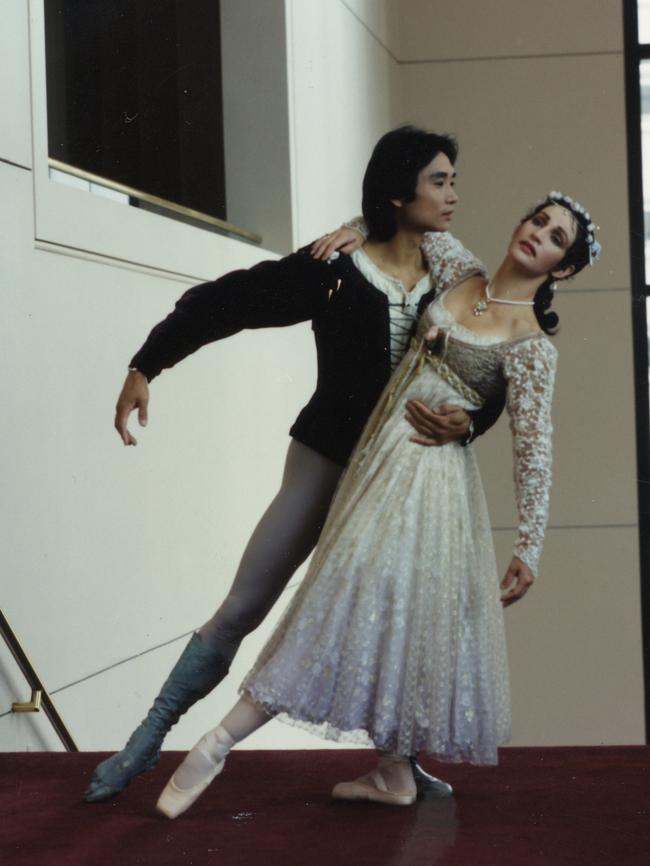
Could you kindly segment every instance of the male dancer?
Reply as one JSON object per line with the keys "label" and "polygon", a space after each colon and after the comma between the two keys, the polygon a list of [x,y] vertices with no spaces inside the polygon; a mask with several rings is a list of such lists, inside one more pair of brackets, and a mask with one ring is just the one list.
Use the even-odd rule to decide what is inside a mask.
{"label": "male dancer", "polygon": [[[129,413],[137,408],[140,424],[146,424],[149,380],[202,346],[247,328],[284,326],[311,319],[319,358],[317,390],[294,424],[281,489],[261,519],[248,544],[229,593],[218,611],[193,635],[146,716],[122,750],[98,765],[85,795],[88,802],[110,799],[138,774],[157,765],[164,736],[182,714],[223,680],[242,639],[260,624],[290,579],[315,546],[341,472],[392,371],[406,350],[410,328],[419,312],[434,296],[436,270],[441,274],[445,261],[426,263],[419,245],[425,232],[441,232],[447,229],[457,201],[454,184],[457,147],[452,138],[404,126],[383,136],[376,146],[364,176],[363,211],[381,243],[382,261],[359,268],[346,254],[326,263],[313,258],[305,248],[281,260],[264,262],[187,290],[168,317],[156,326],[132,361],[117,405],[115,425],[125,445],[137,444],[127,427]],[[469,415],[457,407],[426,408],[420,404],[409,405],[409,417],[420,445],[438,445],[464,437],[467,441],[492,426],[504,406],[499,402]],[[449,796],[452,788],[415,767],[416,782],[439,796]],[[410,231],[401,230],[397,212],[408,206]],[[483,271],[482,265],[467,253],[467,271]],[[399,303],[394,300],[395,284],[402,287]],[[381,274],[393,283],[388,289]]]}

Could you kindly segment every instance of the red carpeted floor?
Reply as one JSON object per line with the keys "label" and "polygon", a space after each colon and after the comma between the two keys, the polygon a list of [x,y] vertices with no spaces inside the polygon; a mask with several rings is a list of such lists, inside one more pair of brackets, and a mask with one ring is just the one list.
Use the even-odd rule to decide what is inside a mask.
{"label": "red carpeted floor", "polygon": [[182,755],[167,751],[157,769],[139,778],[113,802],[86,805],[80,796],[100,754],[0,754],[0,862],[6,866],[136,866],[173,866],[223,864],[227,866],[440,866],[638,866],[650,864],[650,747],[602,747],[586,748],[503,749],[498,768],[426,766],[455,785],[453,800],[422,802],[403,808],[366,804],[334,803],[327,795],[335,782],[364,773],[373,763],[373,753],[366,751],[234,752],[223,773],[189,812],[172,823],[157,816],[153,808],[159,792]]}

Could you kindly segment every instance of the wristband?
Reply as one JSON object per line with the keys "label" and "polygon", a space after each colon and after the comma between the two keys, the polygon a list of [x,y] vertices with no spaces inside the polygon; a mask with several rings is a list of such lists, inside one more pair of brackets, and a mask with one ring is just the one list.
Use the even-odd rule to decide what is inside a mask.
{"label": "wristband", "polygon": [[471,416],[469,422],[468,430],[465,436],[461,441],[461,444],[464,446],[469,445],[473,440],[475,433],[474,421]]}

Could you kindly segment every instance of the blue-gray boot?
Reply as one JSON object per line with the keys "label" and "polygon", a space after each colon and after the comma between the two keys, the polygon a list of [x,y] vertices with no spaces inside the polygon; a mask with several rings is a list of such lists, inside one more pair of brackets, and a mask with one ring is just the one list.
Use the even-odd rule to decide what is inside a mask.
{"label": "blue-gray boot", "polygon": [[123,750],[100,763],[96,768],[85,794],[85,801],[92,802],[105,800],[114,796],[127,786],[131,780],[144,771],[154,768],[159,759],[161,745],[167,733],[183,714],[197,701],[208,694],[226,675],[229,669],[229,662],[215,646],[204,642],[198,633],[194,633],[145,718],[132,734]]}
{"label": "blue-gray boot", "polygon": [[453,790],[451,785],[429,774],[420,766],[416,755],[412,755],[409,759],[417,789],[417,796],[419,800],[447,799],[453,796]]}

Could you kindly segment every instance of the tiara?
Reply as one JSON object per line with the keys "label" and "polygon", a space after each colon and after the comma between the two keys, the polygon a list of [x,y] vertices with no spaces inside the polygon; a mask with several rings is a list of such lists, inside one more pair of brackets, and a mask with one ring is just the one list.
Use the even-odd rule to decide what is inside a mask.
{"label": "tiara", "polygon": [[552,191],[546,196],[546,201],[551,201],[555,204],[568,207],[573,213],[581,215],[586,222],[586,241],[588,245],[589,255],[589,264],[593,265],[594,261],[598,260],[602,249],[601,245],[595,238],[595,232],[598,227],[593,222],[589,214],[583,206],[570,197],[558,191]]}

